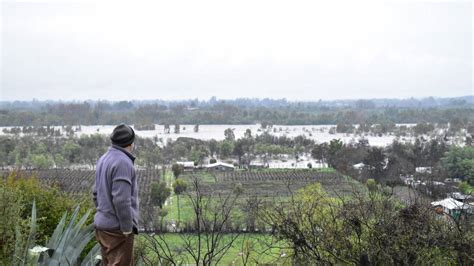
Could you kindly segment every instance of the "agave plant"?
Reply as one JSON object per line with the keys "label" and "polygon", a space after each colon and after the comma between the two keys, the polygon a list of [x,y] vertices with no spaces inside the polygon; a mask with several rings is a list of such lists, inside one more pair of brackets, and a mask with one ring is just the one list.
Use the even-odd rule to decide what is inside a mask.
{"label": "agave plant", "polygon": [[81,266],[91,266],[100,265],[102,258],[100,254],[100,245],[98,244],[96,244],[89,252],[85,257],[81,264]]}
{"label": "agave plant", "polygon": [[79,220],[78,214],[79,212],[79,206],[77,206],[74,211],[69,222],[66,226],[66,222],[67,212],[63,215],[47,245],[48,248],[53,251],[52,256],[46,259],[45,263],[49,265],[75,265],[78,263],[80,254],[92,238],[94,233],[92,224],[84,226],[87,219],[91,212],[89,209]]}
{"label": "agave plant", "polygon": [[[80,206],[76,207],[68,223],[66,222],[67,212],[65,212],[57,226],[46,247],[40,246],[35,246],[35,237],[37,225],[36,206],[34,201],[33,203],[30,227],[30,231],[26,241],[22,237],[19,228],[17,227],[15,251],[12,261],[12,265],[78,265],[80,255],[86,246],[92,238],[94,234],[93,225],[85,225],[87,219],[91,212],[89,209],[80,219],[78,215]],[[90,251],[84,259],[81,265],[87,266],[92,265],[96,265],[101,260],[96,257],[100,253],[99,245],[95,245]]]}

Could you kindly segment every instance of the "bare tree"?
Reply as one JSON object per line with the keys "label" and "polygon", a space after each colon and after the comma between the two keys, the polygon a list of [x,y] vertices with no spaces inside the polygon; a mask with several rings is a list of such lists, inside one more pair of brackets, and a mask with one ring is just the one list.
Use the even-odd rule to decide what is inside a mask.
{"label": "bare tree", "polygon": [[[194,176],[186,193],[192,206],[194,218],[193,225],[187,232],[180,232],[179,237],[181,241],[180,246],[170,242],[162,232],[145,237],[144,245],[149,252],[141,255],[142,259],[145,264],[155,265],[159,263],[164,264],[174,265],[186,263],[191,263],[197,265],[218,265],[223,257],[232,246],[241,233],[233,231],[232,217],[232,213],[241,194],[241,190],[234,190],[234,192],[225,195],[221,193],[204,193],[198,177]],[[189,257],[192,261],[187,261]],[[178,231],[183,228],[177,228]]]}
{"label": "bare tree", "polygon": [[232,216],[232,211],[235,207],[238,199],[241,195],[239,191],[225,195],[220,192],[204,194],[199,179],[194,176],[191,184],[192,190],[187,192],[188,197],[192,205],[194,217],[194,234],[179,234],[184,244],[184,248],[194,261],[195,265],[205,265],[218,264],[225,254],[231,247],[240,234],[238,231],[233,233],[231,220]]}

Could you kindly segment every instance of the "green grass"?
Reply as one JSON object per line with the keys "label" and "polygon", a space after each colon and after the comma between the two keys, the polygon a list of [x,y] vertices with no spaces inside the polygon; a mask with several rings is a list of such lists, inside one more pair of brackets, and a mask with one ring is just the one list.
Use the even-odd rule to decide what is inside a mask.
{"label": "green grass", "polygon": [[[365,185],[348,176],[344,176],[345,181],[348,181],[348,187],[347,185],[343,187],[339,186],[332,188],[325,188],[330,196],[347,195],[347,190],[350,191],[355,190],[361,192],[366,192],[367,190]],[[194,210],[190,199],[186,192],[179,196],[180,216],[180,222],[185,223],[194,220]],[[168,211],[167,216],[163,219],[166,221],[178,221],[178,197],[172,191],[172,193],[165,206]],[[245,194],[240,196],[232,213],[233,221],[237,221],[245,216],[242,209],[247,203],[249,196]],[[193,174],[202,180],[203,185],[210,185],[217,184],[213,174],[208,172],[197,172]],[[277,198],[271,197],[265,197],[261,194],[260,199],[267,201],[284,201],[288,200],[288,196],[282,196]],[[175,180],[170,170],[168,171],[164,179],[170,184]],[[190,187],[191,179],[191,175],[187,174],[183,174],[180,178],[187,181]],[[260,171],[277,172],[282,169],[265,169]],[[321,170],[331,172],[336,170],[331,168],[327,168]],[[294,171],[309,171],[306,169],[297,169]],[[310,171],[321,171],[320,169],[314,169]],[[338,192],[343,194],[336,193]]]}
{"label": "green grass", "polygon": [[[249,254],[248,265],[256,265],[257,263],[269,263],[282,265],[285,264],[289,264],[288,255],[291,252],[283,242],[277,241],[271,236],[267,234],[242,234],[237,237],[232,245],[219,263],[219,265],[243,265],[242,259],[245,254]],[[168,233],[164,235],[164,239],[171,249],[177,252],[183,248],[184,244],[183,237],[192,237],[196,239],[196,235],[188,235],[172,233]],[[183,253],[184,259],[180,263],[193,263],[192,257],[189,254]],[[224,245],[230,241],[235,235],[228,234],[224,236],[221,243]],[[204,245],[202,253],[206,252],[205,240],[203,243]],[[148,251],[149,256],[153,254],[153,251]],[[154,237],[158,240],[160,238]],[[138,241],[143,241],[143,237],[142,239]]]}

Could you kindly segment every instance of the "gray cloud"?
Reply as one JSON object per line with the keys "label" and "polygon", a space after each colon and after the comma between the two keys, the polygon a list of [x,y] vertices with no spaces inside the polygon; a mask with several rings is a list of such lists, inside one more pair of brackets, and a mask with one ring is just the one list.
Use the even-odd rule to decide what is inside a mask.
{"label": "gray cloud", "polygon": [[227,6],[219,2],[203,2],[182,6],[175,4],[156,4],[152,6],[123,6],[86,3],[76,4],[40,3],[2,3],[1,87],[0,96],[2,100],[59,99],[155,99],[209,98],[264,97],[311,100],[324,99],[448,96],[472,95],[472,6],[471,2],[451,3],[355,3],[346,5],[298,3],[291,6],[270,2],[257,5],[249,2]]}

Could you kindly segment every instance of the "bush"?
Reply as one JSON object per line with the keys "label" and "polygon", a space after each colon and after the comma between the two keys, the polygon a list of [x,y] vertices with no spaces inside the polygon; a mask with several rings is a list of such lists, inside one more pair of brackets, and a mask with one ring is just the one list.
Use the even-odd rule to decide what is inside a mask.
{"label": "bush", "polygon": [[[0,180],[0,247],[0,258],[8,258],[14,249],[15,226],[19,225],[20,232],[24,233],[31,215],[32,203],[36,201],[37,215],[37,223],[36,240],[39,242],[46,242],[53,233],[64,212],[73,210],[74,205],[78,202],[90,201],[89,198],[81,200],[71,198],[66,194],[54,187],[46,187],[42,186],[35,176],[26,177],[16,172],[11,172],[7,178]],[[90,205],[83,203],[80,212],[82,215]],[[90,217],[88,222],[92,221],[93,217]]]}

